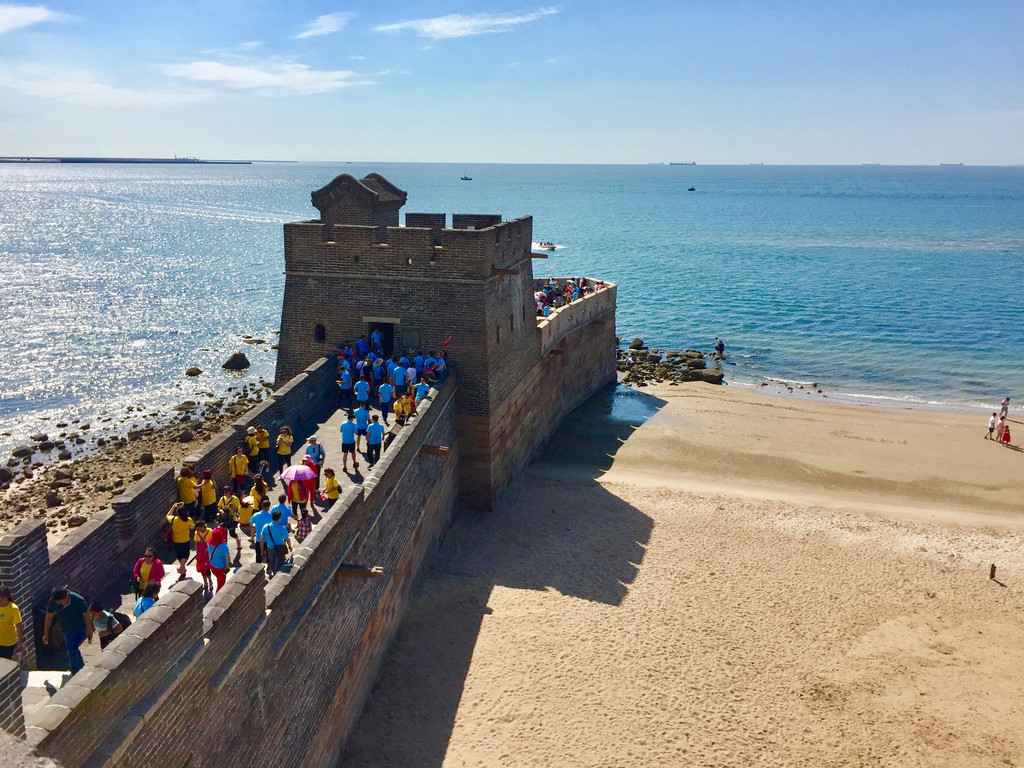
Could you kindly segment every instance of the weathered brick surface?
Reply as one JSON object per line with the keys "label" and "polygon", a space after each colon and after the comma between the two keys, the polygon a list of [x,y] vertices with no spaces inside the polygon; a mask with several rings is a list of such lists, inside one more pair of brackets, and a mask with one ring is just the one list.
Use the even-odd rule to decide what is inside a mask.
{"label": "weathered brick surface", "polygon": [[166,684],[165,677],[186,654],[197,651],[202,641],[202,619],[203,597],[201,585],[190,580],[173,585],[167,597],[182,596],[180,600],[164,600],[141,617],[106,648],[95,666],[86,666],[48,700],[29,738],[40,752],[70,766],[85,765],[97,750],[112,750],[111,737],[119,743],[134,718],[143,715],[135,709]]}
{"label": "weathered brick surface", "polygon": [[[454,399],[457,383],[451,379],[425,402],[419,416],[388,448],[363,488],[354,487],[332,508],[295,553],[293,568],[265,584],[258,566],[246,566],[199,614],[187,600],[152,614],[158,622],[138,622],[109,647],[92,679],[83,670],[66,688],[70,691],[52,705],[50,728],[36,735],[41,751],[77,765],[115,766],[170,765],[333,766],[377,673],[382,655],[396,630],[415,577],[450,520],[459,488]],[[380,579],[338,578],[335,573],[341,561],[383,566],[386,576]],[[164,664],[142,680],[138,668],[155,663],[148,650],[162,638],[180,669]],[[450,445],[447,457],[419,453],[423,445]],[[201,614],[206,645],[189,645]],[[217,738],[181,738],[198,724]]]}
{"label": "weathered brick surface", "polygon": [[20,669],[19,665],[12,661],[5,659],[0,659],[0,729],[15,736],[24,737],[25,733],[25,727],[21,696]]}

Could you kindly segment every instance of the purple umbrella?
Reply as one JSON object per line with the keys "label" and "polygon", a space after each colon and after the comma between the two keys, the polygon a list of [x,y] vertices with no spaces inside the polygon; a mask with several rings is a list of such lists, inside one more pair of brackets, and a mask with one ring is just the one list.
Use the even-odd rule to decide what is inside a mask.
{"label": "purple umbrella", "polygon": [[317,478],[314,470],[302,464],[287,467],[281,474],[282,481],[289,484],[293,481],[304,481]]}

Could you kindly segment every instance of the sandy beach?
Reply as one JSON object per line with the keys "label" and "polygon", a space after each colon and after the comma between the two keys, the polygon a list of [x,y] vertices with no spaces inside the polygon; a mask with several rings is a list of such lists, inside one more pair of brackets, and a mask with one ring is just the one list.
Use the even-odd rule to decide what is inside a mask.
{"label": "sandy beach", "polygon": [[[492,515],[460,519],[447,536],[440,556],[421,583],[342,761],[343,766],[1004,766],[1024,764],[1024,534],[1024,492],[1019,488],[1024,452],[985,441],[985,414],[865,407],[773,396],[738,388],[691,384],[596,397],[569,418],[540,460],[506,492]],[[1015,436],[1024,427],[1011,411]]]}

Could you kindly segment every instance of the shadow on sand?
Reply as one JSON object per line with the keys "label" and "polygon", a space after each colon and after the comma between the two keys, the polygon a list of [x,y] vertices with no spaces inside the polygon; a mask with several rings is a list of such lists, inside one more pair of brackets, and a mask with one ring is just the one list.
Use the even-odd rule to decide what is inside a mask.
{"label": "shadow on sand", "polygon": [[381,673],[338,765],[347,768],[385,766],[441,767],[445,757],[477,641],[494,587],[543,591],[553,589],[566,596],[617,606],[621,604],[638,572],[653,525],[652,519],[612,494],[594,480],[608,470],[615,453],[632,432],[666,403],[662,400],[624,387],[599,393],[567,417],[539,460],[503,494],[492,514],[459,517],[449,532],[438,556],[415,591],[402,626],[383,663]]}

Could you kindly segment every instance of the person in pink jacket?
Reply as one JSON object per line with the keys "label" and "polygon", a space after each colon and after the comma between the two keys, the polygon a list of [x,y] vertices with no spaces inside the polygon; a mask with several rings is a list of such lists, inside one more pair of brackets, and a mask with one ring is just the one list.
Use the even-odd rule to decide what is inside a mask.
{"label": "person in pink jacket", "polygon": [[156,556],[154,549],[150,547],[145,550],[144,556],[137,561],[132,572],[138,584],[136,590],[139,595],[143,594],[147,585],[160,583],[165,574],[164,565],[160,558]]}

